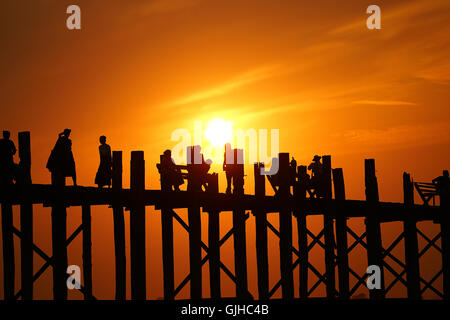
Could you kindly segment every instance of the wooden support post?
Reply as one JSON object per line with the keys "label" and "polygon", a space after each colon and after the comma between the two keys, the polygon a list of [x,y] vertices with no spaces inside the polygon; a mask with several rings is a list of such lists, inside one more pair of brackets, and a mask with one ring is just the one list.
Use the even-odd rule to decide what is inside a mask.
{"label": "wooden support post", "polygon": [[[67,234],[67,218],[66,205],[62,197],[58,196],[54,201],[52,205],[51,215],[52,231],[52,244],[53,266],[53,295],[55,300],[67,300],[67,272],[68,262],[66,242]],[[65,187],[65,177],[59,173],[52,173],[52,186],[58,191],[62,191]]]}
{"label": "wooden support post", "polygon": [[[173,220],[172,213],[170,208],[162,208],[161,211],[162,240],[163,269],[163,279],[164,295],[164,299],[169,300],[174,300],[174,255],[173,232]],[[168,178],[161,173],[161,190],[164,192],[170,192],[172,188],[170,182],[166,180]],[[160,158],[160,163],[162,163],[162,155]]]}
{"label": "wooden support post", "polygon": [[[126,263],[125,240],[125,230],[123,204],[119,200],[113,203],[114,236],[115,254],[115,300],[126,300]],[[112,180],[112,190],[116,195],[115,199],[117,199],[122,188],[122,151],[113,151]]]}
{"label": "wooden support post", "polygon": [[[338,276],[339,282],[339,297],[343,299],[349,299],[349,271],[348,250],[347,227],[347,218],[340,213],[336,218],[336,231],[337,253]],[[342,168],[332,169],[333,176],[335,199],[338,200],[345,200],[345,187]]]}
{"label": "wooden support post", "polygon": [[[188,222],[190,230],[189,233],[189,251],[190,273],[191,277],[190,282],[190,289],[191,299],[202,299],[202,277],[201,254],[201,210],[199,206],[192,206],[188,208]],[[188,173],[188,191],[192,193],[194,198],[196,193],[201,192],[201,183],[199,177],[199,164],[201,164],[201,155],[200,158],[200,163],[198,163],[199,159],[196,158],[200,156],[197,151],[200,146],[190,146],[187,153],[188,157],[187,161]]]}
{"label": "wooden support post", "polygon": [[13,229],[13,213],[11,204],[5,203],[1,203],[2,215],[2,234],[3,252],[4,292],[4,300],[14,300],[15,289],[14,285],[15,281],[15,263],[14,252]]}
{"label": "wooden support post", "polygon": [[[249,299],[248,287],[247,270],[246,241],[246,227],[245,210],[233,210],[234,245],[234,249],[236,285],[236,297],[240,299]],[[242,149],[234,149],[234,163],[236,169],[233,178],[233,193],[237,198],[244,194],[244,158]]]}
{"label": "wooden support post", "polygon": [[[258,289],[259,299],[262,300],[269,299],[269,282],[268,249],[267,220],[267,213],[262,210],[255,210],[253,213],[255,217],[257,262],[258,284]],[[254,163],[255,194],[256,198],[265,196],[265,176],[260,173],[264,168],[264,163]]]}
{"label": "wooden support post", "polygon": [[[418,255],[419,250],[416,223],[414,219],[410,217],[406,217],[404,223],[405,258],[407,285],[408,298],[413,299],[421,299],[420,280],[419,258]],[[409,174],[405,172],[403,175],[403,181],[404,201],[405,205],[410,206],[414,205],[414,186]]]}
{"label": "wooden support post", "polygon": [[279,244],[280,250],[280,259],[281,279],[282,295],[283,299],[293,299],[294,297],[293,283],[292,256],[292,211],[284,205],[289,201],[290,195],[290,176],[289,153],[279,153],[279,189],[278,194],[280,198],[281,208],[279,215],[280,240]]}
{"label": "wooden support post", "polygon": [[132,197],[130,209],[130,235],[131,275],[131,296],[133,300],[146,300],[146,273],[145,230],[145,206],[143,200],[143,193],[145,189],[145,170],[144,151],[131,151],[131,179],[130,184]]}
{"label": "wooden support post", "polygon": [[[221,297],[220,267],[220,226],[219,211],[215,208],[209,208],[208,235],[209,260],[210,286],[210,294],[212,299],[220,299]],[[216,194],[218,193],[218,175],[213,173],[210,177],[208,188],[208,192]]]}
{"label": "wooden support post", "polygon": [[82,205],[82,216],[83,236],[82,240],[83,244],[83,250],[82,254],[83,266],[84,290],[84,300],[92,300],[92,253],[91,230],[91,210],[90,205]]}
{"label": "wooden support post", "polygon": [[382,254],[383,250],[382,245],[380,223],[376,216],[376,206],[379,201],[378,186],[375,170],[375,163],[374,159],[365,159],[365,188],[366,200],[369,206],[366,220],[365,218],[366,230],[368,266],[375,265],[379,267],[381,272],[381,289],[374,289],[370,290],[370,299],[383,299],[385,296],[385,287],[384,280],[383,261]]}
{"label": "wooden support post", "polygon": [[[27,202],[22,202],[20,205],[20,229],[22,234],[21,243],[21,274],[22,296],[22,300],[33,300],[33,249],[32,245],[33,241],[33,207],[31,203]],[[19,165],[20,171],[20,178],[19,176],[17,182],[21,187],[21,192],[24,196],[29,192],[28,189],[31,184],[31,159],[30,136],[30,132],[20,132],[18,136],[19,146],[19,155],[20,161]]]}
{"label": "wooden support post", "polygon": [[190,230],[189,235],[189,250],[190,272],[191,276],[190,285],[191,299],[202,299],[202,277],[201,254],[201,218],[200,207],[188,207],[188,221]]}
{"label": "wooden support post", "polygon": [[445,190],[441,190],[439,195],[440,207],[440,211],[441,237],[442,259],[443,283],[443,289],[444,299],[450,300],[450,218],[448,213],[450,210],[450,195]]}
{"label": "wooden support post", "polygon": [[[297,219],[298,241],[298,245],[300,254],[299,275],[299,294],[300,298],[305,299],[308,297],[308,244],[306,220],[306,216],[304,210],[298,208],[295,214]],[[297,203],[300,203],[306,199],[307,187],[305,178],[307,174],[306,166],[298,166],[298,174],[299,180],[297,184],[294,189],[294,196]]]}
{"label": "wooden support post", "polygon": [[[334,250],[335,244],[333,220],[329,213],[324,215],[324,231],[325,253],[325,270],[326,288],[327,298],[336,298],[335,273],[335,254]],[[331,165],[331,156],[326,155],[322,157],[323,169],[323,174],[321,178],[322,190],[321,189],[324,199],[332,199]]]}

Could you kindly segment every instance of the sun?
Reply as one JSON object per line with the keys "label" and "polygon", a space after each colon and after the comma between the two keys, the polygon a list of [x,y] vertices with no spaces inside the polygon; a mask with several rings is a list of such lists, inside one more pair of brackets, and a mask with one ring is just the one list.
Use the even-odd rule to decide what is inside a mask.
{"label": "sun", "polygon": [[207,128],[204,132],[205,137],[212,145],[217,146],[222,146],[226,143],[231,141],[233,132],[232,128],[234,124],[230,121],[227,121],[221,118],[214,118],[208,122]]}

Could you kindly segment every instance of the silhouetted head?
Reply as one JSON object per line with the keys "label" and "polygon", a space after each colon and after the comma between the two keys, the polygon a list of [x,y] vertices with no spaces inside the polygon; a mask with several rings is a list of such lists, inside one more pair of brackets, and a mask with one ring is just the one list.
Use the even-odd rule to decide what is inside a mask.
{"label": "silhouetted head", "polygon": [[106,142],[106,136],[102,135],[103,136],[100,136],[99,140],[101,144],[105,144]]}
{"label": "silhouetted head", "polygon": [[320,161],[321,157],[317,155],[315,155],[312,161],[317,162],[315,161]]}
{"label": "silhouetted head", "polygon": [[63,134],[67,137],[69,137],[71,132],[71,130],[69,129],[64,129]]}
{"label": "silhouetted head", "polygon": [[449,171],[447,170],[443,170],[443,176],[447,178],[449,177]]}
{"label": "silhouetted head", "polygon": [[5,139],[9,139],[10,137],[10,132],[6,130],[4,131],[3,132],[3,138]]}
{"label": "silhouetted head", "polygon": [[163,155],[167,157],[171,157],[171,150],[168,149],[164,151]]}

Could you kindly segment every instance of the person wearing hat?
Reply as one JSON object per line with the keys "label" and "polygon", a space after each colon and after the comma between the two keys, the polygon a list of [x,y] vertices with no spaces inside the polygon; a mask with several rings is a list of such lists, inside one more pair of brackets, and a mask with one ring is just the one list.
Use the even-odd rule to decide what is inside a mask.
{"label": "person wearing hat", "polygon": [[51,172],[52,182],[53,185],[65,185],[65,177],[72,177],[73,185],[76,186],[76,174],[75,163],[71,147],[72,146],[72,142],[69,138],[71,131],[70,129],[66,129],[61,133],[59,133],[57,142],[52,150],[46,166],[49,171]]}
{"label": "person wearing hat", "polygon": [[320,177],[323,170],[323,166],[321,162],[320,163],[321,157],[317,155],[315,155],[312,161],[312,163],[308,166],[308,170],[312,171],[310,183],[313,190],[314,188],[315,192],[316,193],[314,193],[316,197],[320,197],[321,192],[321,188]]}
{"label": "person wearing hat", "polygon": [[312,179],[318,179],[322,171],[322,163],[320,162],[321,158],[320,156],[316,155],[315,155],[313,159],[311,164],[308,166],[308,170],[311,170],[312,172]]}

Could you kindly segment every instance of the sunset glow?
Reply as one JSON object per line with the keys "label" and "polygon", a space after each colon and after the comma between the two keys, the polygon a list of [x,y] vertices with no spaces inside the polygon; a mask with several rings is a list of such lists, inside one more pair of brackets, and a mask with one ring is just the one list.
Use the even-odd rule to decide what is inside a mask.
{"label": "sunset glow", "polygon": [[230,121],[226,121],[221,118],[213,118],[208,124],[206,129],[204,133],[206,138],[212,145],[217,147],[222,146],[227,142],[231,142],[232,138],[233,131],[233,123]]}
{"label": "sunset glow", "polygon": [[[219,192],[225,194],[230,175],[224,145],[228,142],[244,154],[243,189],[246,196],[255,194],[257,163],[264,163],[267,171],[272,164],[272,151],[287,153],[292,164],[308,168],[315,156],[331,155],[331,170],[342,168],[346,200],[366,200],[365,159],[375,159],[380,202],[405,202],[403,173],[408,173],[414,182],[430,183],[450,165],[450,0],[380,0],[375,3],[381,8],[381,29],[368,29],[366,25],[368,1],[354,0],[337,1],[177,0],[111,0],[73,1],[81,8],[81,29],[69,30],[66,25],[68,1],[46,0],[22,1],[0,0],[2,38],[0,92],[0,129],[9,131],[17,149],[13,162],[20,164],[19,132],[30,131],[32,184],[51,185],[51,174],[46,165],[60,133],[69,127],[78,186],[96,187],[96,173],[99,167],[99,137],[106,136],[112,153],[120,154],[121,188],[131,190],[132,154],[144,154],[145,190],[160,190],[164,182],[157,167],[164,160],[172,164],[164,154],[169,149],[174,163],[182,167],[187,163],[187,146],[200,145],[204,160],[213,160],[208,173],[216,175]],[[92,240],[94,292],[98,299],[115,299],[115,213],[106,205],[92,205]],[[161,207],[146,204],[147,298],[156,300],[164,296]],[[174,219],[173,243],[176,286],[190,273],[189,233]],[[33,214],[34,242],[52,257],[52,201],[44,206],[35,204]],[[248,287],[251,294],[258,291],[255,216],[250,214],[247,220]],[[268,232],[270,284],[275,284],[281,276],[278,234]],[[52,299],[52,272],[48,269],[35,285],[35,299]],[[130,211],[125,211],[127,298],[131,297],[131,279]],[[357,274],[364,275],[368,264],[363,249],[358,245],[349,255]],[[84,209],[67,206],[67,237],[79,227]],[[233,206],[220,211],[220,237],[234,226]],[[432,279],[442,261],[425,255],[419,267]],[[82,265],[81,242],[79,238],[69,246],[69,264]],[[326,271],[322,248],[316,246],[309,254],[308,263]],[[221,260],[234,272],[233,244],[227,242],[220,250]],[[235,297],[235,283],[222,271],[222,297]],[[324,220],[315,216],[307,216],[312,234],[320,235]],[[209,245],[207,209],[202,211],[201,240]],[[272,197],[280,188],[263,177],[262,193]],[[388,222],[382,229],[394,239],[397,231],[403,232],[404,225]],[[399,280],[390,293],[394,297],[403,297],[407,289]],[[281,230],[278,217],[271,210],[267,217],[274,229]],[[179,293],[176,299],[187,299],[190,294],[191,279]],[[45,264],[35,252],[34,274]],[[0,301],[3,297],[3,262],[0,262]],[[202,275],[205,290],[209,279],[208,261]],[[172,210],[188,222],[187,208]],[[362,285],[354,294],[366,293],[364,283],[351,276],[351,280]],[[68,299],[83,299],[82,293],[70,290]],[[299,236],[295,222],[292,243],[297,249]],[[16,263],[16,292],[20,285],[20,264]],[[366,227],[362,219],[353,224],[363,234]],[[299,294],[298,265],[295,270],[295,295]],[[18,205],[13,220],[15,227],[21,224]],[[317,298],[326,292],[325,282],[319,283]],[[184,181],[179,190],[187,190],[187,169],[183,169]],[[440,225],[434,224],[426,230],[430,235]],[[21,259],[20,246],[16,246],[16,260]],[[429,289],[422,297],[436,298]],[[0,261],[3,253],[3,240],[0,235]],[[281,298],[281,286],[272,298]],[[432,285],[442,286],[442,276]],[[387,248],[391,242],[389,237],[382,245]],[[387,284],[393,276],[386,271]],[[272,138],[271,132],[277,132],[277,139]]]}

